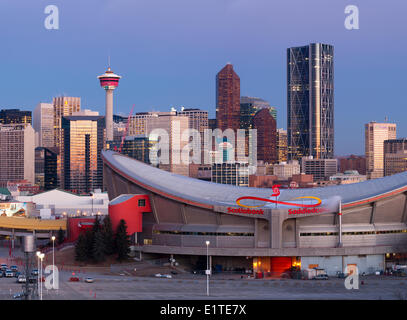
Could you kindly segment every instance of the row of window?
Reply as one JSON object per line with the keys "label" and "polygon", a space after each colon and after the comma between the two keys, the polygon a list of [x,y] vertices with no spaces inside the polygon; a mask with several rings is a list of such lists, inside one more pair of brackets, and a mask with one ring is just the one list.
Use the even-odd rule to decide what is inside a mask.
{"label": "row of window", "polygon": [[[400,233],[407,233],[407,229],[402,229],[404,230],[397,230],[377,231],[367,231],[347,232],[342,232],[342,235],[374,235],[381,234]],[[338,236],[338,232],[323,232],[321,233],[300,233],[300,236]]]}
{"label": "row of window", "polygon": [[194,232],[174,231],[166,231],[154,230],[153,233],[156,234],[165,234],[180,235],[184,235],[203,236],[254,236],[254,233],[246,233],[226,232]]}

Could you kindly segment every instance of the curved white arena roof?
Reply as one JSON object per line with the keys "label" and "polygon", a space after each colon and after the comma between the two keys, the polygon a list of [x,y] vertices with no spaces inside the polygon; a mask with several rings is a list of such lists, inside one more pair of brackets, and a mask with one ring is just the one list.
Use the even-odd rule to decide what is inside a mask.
{"label": "curved white arena roof", "polygon": [[[137,182],[142,184],[154,192],[160,192],[175,197],[212,206],[216,205],[225,206],[235,206],[237,198],[245,196],[253,196],[266,198],[270,198],[273,193],[272,188],[257,188],[243,187],[214,183],[200,180],[179,175],[156,168],[136,160],[112,151],[103,151],[102,154],[104,161],[109,163],[113,167]],[[293,189],[280,189],[281,194],[278,200],[290,200],[296,197],[305,196],[314,196],[323,199],[329,199],[338,195],[342,200],[342,204],[348,204],[370,199],[399,190],[403,188],[407,189],[407,172],[403,172],[392,176],[350,184],[315,188]]]}

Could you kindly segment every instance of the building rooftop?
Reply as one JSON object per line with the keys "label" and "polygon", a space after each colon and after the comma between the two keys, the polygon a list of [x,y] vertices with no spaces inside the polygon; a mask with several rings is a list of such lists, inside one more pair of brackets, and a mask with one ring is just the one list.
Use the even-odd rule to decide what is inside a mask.
{"label": "building rooftop", "polygon": [[[129,177],[144,185],[147,189],[185,200],[210,205],[229,206],[236,205],[236,199],[243,196],[254,196],[268,198],[273,194],[272,188],[262,188],[242,187],[223,184],[219,184],[187,177],[179,175],[156,168],[136,160],[108,150],[109,151],[102,151],[102,155],[105,161]],[[355,202],[370,198],[396,190],[407,186],[407,172],[403,172],[392,176],[346,185],[338,185],[318,188],[290,189],[282,189],[279,200],[290,200],[296,197],[305,196],[314,196],[324,199],[329,199],[338,195],[344,204]]]}

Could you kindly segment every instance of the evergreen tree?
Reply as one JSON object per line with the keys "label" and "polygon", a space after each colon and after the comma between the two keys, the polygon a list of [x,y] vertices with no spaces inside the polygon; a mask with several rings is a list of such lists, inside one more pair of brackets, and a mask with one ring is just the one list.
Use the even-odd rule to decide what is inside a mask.
{"label": "evergreen tree", "polygon": [[64,242],[65,238],[65,235],[63,230],[61,229],[63,228],[60,228],[57,235],[57,241],[58,245],[60,245]]}
{"label": "evergreen tree", "polygon": [[82,232],[79,236],[75,245],[75,260],[80,261],[86,261],[88,257],[87,246],[86,238],[84,234]]}
{"label": "evergreen tree", "polygon": [[95,262],[101,262],[105,261],[105,247],[104,238],[103,234],[101,230],[97,231],[94,236],[93,251],[93,258]]}
{"label": "evergreen tree", "polygon": [[96,215],[95,218],[94,225],[93,223],[92,230],[93,236],[99,231],[101,226],[100,224],[100,220],[98,215]]}
{"label": "evergreen tree", "polygon": [[102,227],[104,240],[105,250],[105,254],[107,255],[111,255],[114,253],[115,249],[115,242],[113,229],[110,217],[106,216],[103,221],[103,225]]}
{"label": "evergreen tree", "polygon": [[122,219],[121,219],[117,228],[115,241],[116,243],[116,248],[118,256],[117,259],[120,261],[127,259],[130,252],[130,242],[129,237],[127,234],[127,229],[126,222]]}
{"label": "evergreen tree", "polygon": [[93,258],[93,253],[94,237],[93,230],[86,230],[85,235],[86,248],[87,256],[87,261],[92,260]]}

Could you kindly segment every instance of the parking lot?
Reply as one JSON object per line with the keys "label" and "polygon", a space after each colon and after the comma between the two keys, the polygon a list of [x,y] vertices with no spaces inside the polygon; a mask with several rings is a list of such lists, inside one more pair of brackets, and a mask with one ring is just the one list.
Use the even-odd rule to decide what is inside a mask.
{"label": "parking lot", "polygon": [[[318,300],[329,299],[372,299],[395,300],[407,299],[407,278],[377,278],[373,276],[365,277],[357,290],[346,290],[343,279],[315,280],[282,280],[278,279],[270,280],[239,279],[233,280],[225,280],[219,279],[210,281],[210,296],[206,297],[206,280],[202,276],[195,279],[178,279],[175,275],[172,279],[148,277],[120,276],[120,275],[83,274],[79,276],[80,282],[70,282],[71,273],[61,271],[60,278],[60,290],[47,290],[43,286],[43,300],[69,300],[122,299],[138,300],[143,299],[163,299],[167,300],[188,299],[286,299],[314,299]],[[12,299],[13,294],[21,291],[22,285],[16,283],[16,278],[0,278],[0,299]],[[84,277],[91,276],[95,281],[91,283],[84,283]]]}

